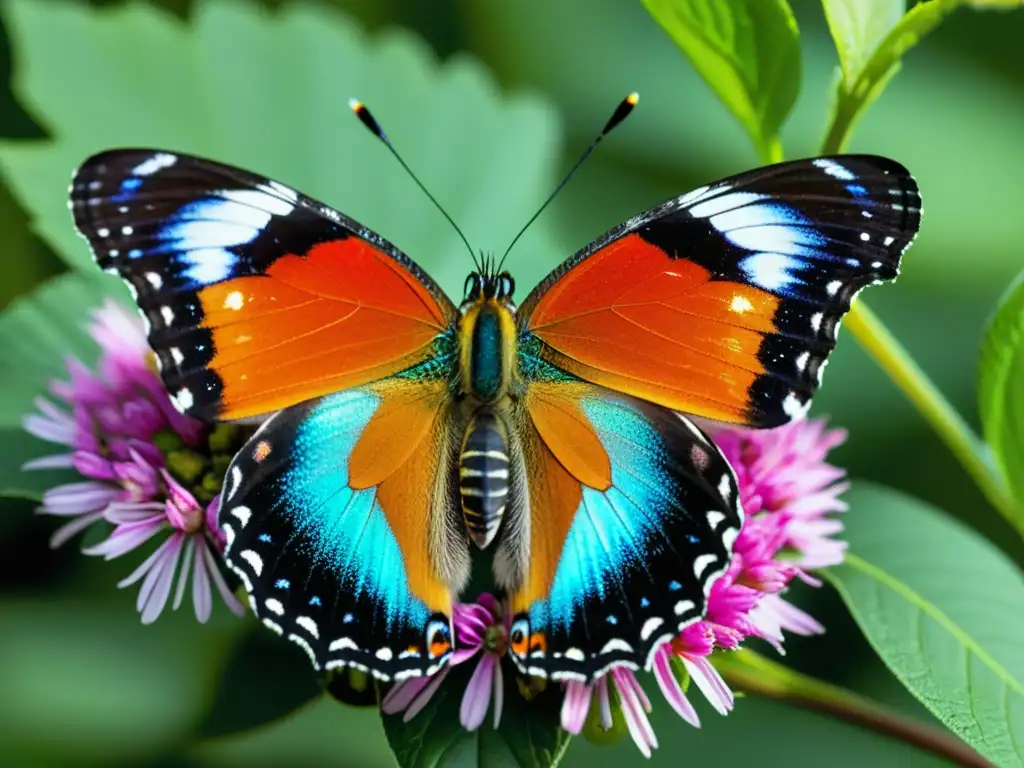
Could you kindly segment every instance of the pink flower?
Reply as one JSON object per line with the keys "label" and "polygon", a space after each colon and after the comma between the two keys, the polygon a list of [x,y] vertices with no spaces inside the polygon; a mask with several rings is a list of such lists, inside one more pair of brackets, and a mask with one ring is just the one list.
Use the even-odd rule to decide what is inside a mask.
{"label": "pink flower", "polygon": [[[38,511],[70,520],[52,535],[51,544],[55,548],[96,523],[105,522],[115,526],[107,539],[83,551],[112,560],[162,535],[167,537],[137,570],[119,583],[120,588],[142,581],[137,604],[143,623],[153,622],[167,605],[176,572],[178,579],[173,605],[180,606],[191,575],[192,597],[197,619],[207,621],[212,607],[211,581],[231,610],[241,614],[242,607],[226,585],[219,557],[225,542],[216,524],[217,496],[223,469],[217,470],[214,446],[224,444],[224,436],[241,432],[237,427],[208,427],[177,412],[151,364],[152,357],[139,319],[111,301],[95,312],[90,333],[102,350],[96,374],[75,359],[68,362],[69,380],[51,382],[51,393],[64,403],[60,406],[43,397],[36,399],[37,412],[24,417],[24,429],[43,440],[67,446],[69,451],[28,462],[24,469],[66,468],[75,470],[84,479],[48,490]],[[197,501],[197,494],[206,495],[205,505]]]}
{"label": "pink flower", "polygon": [[396,684],[385,697],[381,709],[388,714],[404,713],[403,719],[406,723],[419,713],[442,683],[452,667],[480,657],[463,697],[460,708],[460,722],[467,731],[477,730],[482,725],[493,698],[493,728],[499,727],[504,699],[504,683],[500,660],[507,648],[509,618],[504,616],[500,603],[490,594],[479,596],[477,604],[457,604],[454,609],[456,648],[448,665],[433,678],[415,678]]}
{"label": "pink flower", "polygon": [[[825,463],[827,451],[846,440],[844,430],[826,430],[824,421],[798,421],[770,431],[722,429],[713,437],[737,473],[745,517],[729,570],[712,586],[704,619],[691,625],[655,653],[653,673],[663,697],[682,719],[698,728],[700,722],[679,681],[688,676],[719,714],[726,714],[733,708],[734,696],[709,659],[715,652],[737,649],[749,636],[765,639],[782,653],[785,631],[806,635],[821,633],[825,629],[810,616],[781,597],[794,577],[816,586],[821,583],[806,571],[841,562],[846,544],[831,538],[843,528],[827,515],[847,509],[838,497],[848,486],[843,471]],[[627,729],[640,751],[647,757],[658,744],[647,716],[652,710],[650,701],[632,671],[619,668],[592,684],[567,683],[562,712],[562,726],[568,733],[580,733],[591,707],[597,706],[598,721],[606,731],[612,727],[609,687],[614,685]]]}

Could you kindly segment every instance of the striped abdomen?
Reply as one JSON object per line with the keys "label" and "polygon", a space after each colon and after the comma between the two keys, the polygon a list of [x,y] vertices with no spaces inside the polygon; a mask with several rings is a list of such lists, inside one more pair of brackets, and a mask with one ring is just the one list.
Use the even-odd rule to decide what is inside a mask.
{"label": "striped abdomen", "polygon": [[476,545],[482,549],[489,545],[498,531],[508,501],[509,473],[509,462],[507,450],[507,434],[503,422],[490,411],[483,410],[476,413],[471,419],[463,442],[459,465],[461,503],[467,532]]}

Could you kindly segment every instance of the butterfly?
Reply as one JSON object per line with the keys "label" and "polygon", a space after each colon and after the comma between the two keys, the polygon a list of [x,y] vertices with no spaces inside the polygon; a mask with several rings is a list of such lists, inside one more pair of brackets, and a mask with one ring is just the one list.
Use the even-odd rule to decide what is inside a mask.
{"label": "butterfly", "polygon": [[[125,279],[138,305],[167,390],[180,412],[205,421],[264,419],[226,471],[219,520],[227,540],[226,556],[263,624],[302,647],[320,671],[349,665],[387,681],[436,673],[453,653],[452,614],[476,563],[483,562],[510,613],[509,654],[522,674],[587,682],[616,666],[649,667],[659,645],[704,616],[710,588],[727,568],[743,521],[737,478],[711,439],[686,413],[711,422],[771,429],[804,415],[818,386],[842,317],[861,288],[893,277],[921,222],[919,189],[904,166],[878,156],[850,155],[783,162],[718,181],[638,214],[571,256],[517,305],[513,277],[491,258],[477,262],[458,305],[406,254],[353,219],[276,181],[212,161],[170,151],[122,148],[92,156],[77,170],[69,196],[73,217],[100,267]],[[358,104],[359,118],[388,144],[371,115]]]}

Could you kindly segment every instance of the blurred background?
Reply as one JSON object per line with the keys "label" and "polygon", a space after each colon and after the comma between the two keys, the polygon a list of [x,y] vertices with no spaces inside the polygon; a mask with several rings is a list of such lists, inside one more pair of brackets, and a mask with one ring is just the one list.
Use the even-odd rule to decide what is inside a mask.
{"label": "blurred background", "polygon": [[[54,522],[33,516],[31,502],[2,500],[0,511],[0,765],[391,765],[376,714],[318,698],[287,719],[251,731],[249,727],[308,698],[317,685],[302,653],[218,609],[209,625],[199,628],[187,608],[142,628],[134,610],[135,592],[113,586],[135,563],[110,564],[46,546]],[[522,294],[555,263],[631,214],[698,185],[759,164],[746,136],[638,2],[622,0],[433,0],[336,0],[332,19],[376,37],[418,41],[428,56],[458,68],[474,57],[494,74],[485,87],[523,97],[543,125],[543,170],[529,186],[533,197],[501,219],[498,236],[452,211],[479,246],[501,249],[557,177],[584,147],[621,97],[633,89],[643,94],[639,109],[590,159],[538,227],[509,260]],[[1024,110],[1024,14],[977,13],[961,10],[909,55],[901,72],[858,125],[849,150],[893,156],[918,176],[925,202],[924,227],[897,284],[867,291],[865,298],[966,418],[976,425],[974,384],[978,343],[988,311],[1024,262],[1024,152],[1021,141]],[[952,513],[1024,563],[1021,541],[992,511],[923,421],[847,334],[833,357],[814,412],[851,429],[850,441],[832,456],[853,475],[902,488]],[[661,745],[654,764],[730,765],[756,760],[762,765],[940,764],[936,760],[863,731],[771,702],[744,700],[726,721],[704,706],[699,732],[660,711],[654,718]],[[788,641],[786,663],[874,697],[917,717],[929,717],[885,673],[830,589],[799,589],[792,599],[829,627],[826,637]],[[788,157],[815,154],[824,132],[837,59],[818,3],[811,0],[792,0],[802,37],[804,72],[799,100],[782,133]],[[28,223],[22,200],[0,179],[1,306],[67,267]],[[0,10],[0,139],[45,142],[51,131],[17,81],[23,53],[12,40],[6,4]],[[470,265],[416,242],[413,234],[398,242],[454,292]],[[630,742],[601,750],[577,739],[563,764],[643,763]],[[374,106],[407,86],[382,73],[377,92],[348,93],[343,82],[319,95],[340,108],[351,94]],[[445,187],[431,184],[431,169],[460,162],[457,156],[406,153],[406,159],[445,203]],[[151,2],[186,25],[217,0]],[[72,88],[77,64],[64,45],[31,54],[64,69]],[[396,125],[375,109],[401,150],[412,143],[416,125]],[[514,163],[490,178],[492,196],[517,183]],[[396,201],[395,218],[422,202],[410,184]],[[368,150],[346,145],[356,133],[338,128],[336,158]],[[263,84],[240,73],[243,98],[260,100]],[[473,123],[473,101],[438,104]],[[299,142],[310,115],[289,114]],[[510,127],[486,123],[481,129],[505,141]],[[257,4],[272,20],[288,1]],[[364,222],[391,236],[385,216]],[[80,1],[83,10],[120,4]],[[273,161],[249,166],[272,175]],[[64,187],[52,190],[62,206]]]}

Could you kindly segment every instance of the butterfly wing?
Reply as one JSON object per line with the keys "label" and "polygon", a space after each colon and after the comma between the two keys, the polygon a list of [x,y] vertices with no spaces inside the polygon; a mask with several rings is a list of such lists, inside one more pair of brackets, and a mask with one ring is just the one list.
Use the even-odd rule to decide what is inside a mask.
{"label": "butterfly wing", "polygon": [[649,667],[658,646],[704,615],[709,588],[727,567],[743,519],[737,483],[730,466],[711,441],[687,419],[660,406],[578,380],[539,362],[543,375],[529,384],[516,458],[525,471],[513,491],[519,500],[496,558],[499,578],[519,585],[512,595],[511,655],[521,672],[558,679],[592,680],[614,666]]}
{"label": "butterfly wing", "polygon": [[916,183],[903,166],[880,157],[853,155],[788,162],[745,173],[697,190],[634,217],[573,256],[531,293],[519,311],[521,330],[541,342],[540,357],[585,380],[683,411],[720,421],[764,428],[779,425],[805,412],[836,339],[838,327],[854,296],[868,284],[896,277],[902,253],[915,237],[920,221],[920,198]]}
{"label": "butterfly wing", "polygon": [[181,412],[203,419],[237,419],[271,412],[292,404],[385,377],[421,362],[434,354],[434,339],[450,325],[457,312],[435,283],[394,246],[347,217],[276,182],[221,164],[186,155],[150,150],[114,150],[90,157],[74,176],[70,203],[78,231],[88,240],[99,266],[126,279],[144,316],[165,384]]}
{"label": "butterfly wing", "polygon": [[441,560],[452,542],[447,541],[452,453],[447,427],[447,380],[432,374],[439,361],[430,361],[398,377],[330,395],[283,410],[269,419],[233,460],[227,472],[219,520],[227,538],[226,559],[245,585],[253,611],[268,627],[304,648],[318,670],[350,665],[390,680],[435,672],[449,658],[452,642],[450,623],[452,601]]}

